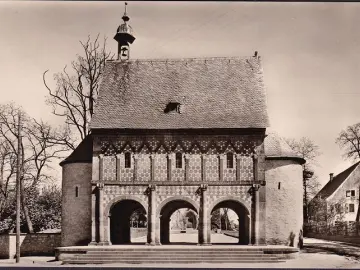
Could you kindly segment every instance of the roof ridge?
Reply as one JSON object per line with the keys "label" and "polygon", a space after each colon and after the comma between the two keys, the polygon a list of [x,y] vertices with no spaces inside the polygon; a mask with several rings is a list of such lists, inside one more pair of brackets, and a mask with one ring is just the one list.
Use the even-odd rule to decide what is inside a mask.
{"label": "roof ridge", "polygon": [[245,60],[254,59],[260,60],[260,56],[256,57],[252,56],[229,56],[227,57],[199,57],[179,58],[143,58],[131,59],[126,61],[113,59],[112,60],[108,60],[105,62],[125,62],[123,63],[130,62],[170,62],[191,61],[195,61],[216,60]]}

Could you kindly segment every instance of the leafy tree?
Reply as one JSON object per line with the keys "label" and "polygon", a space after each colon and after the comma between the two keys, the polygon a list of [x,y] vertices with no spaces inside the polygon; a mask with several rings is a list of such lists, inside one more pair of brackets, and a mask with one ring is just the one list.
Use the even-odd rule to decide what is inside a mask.
{"label": "leafy tree", "polygon": [[[12,208],[13,203],[15,205],[14,197],[16,186],[15,175],[18,155],[21,157],[21,174],[20,178],[21,186],[21,201],[23,213],[27,224],[27,231],[32,232],[34,231],[33,225],[29,211],[32,206],[32,200],[36,193],[38,186],[42,183],[46,183],[52,180],[51,171],[51,165],[54,160],[63,156],[60,155],[67,149],[58,145],[57,142],[62,140],[62,133],[54,129],[49,125],[43,122],[39,122],[29,116],[19,107],[11,103],[0,105],[0,140],[1,144],[0,151],[0,174],[1,192],[0,214],[1,220],[14,220],[15,208]],[[19,138],[18,131],[18,116],[20,113],[22,120],[21,150],[18,153],[17,143]],[[14,223],[8,223],[13,227]]]}
{"label": "leafy tree", "polygon": [[55,74],[54,78],[56,85],[54,89],[49,86],[45,78],[46,74],[48,70],[43,73],[43,82],[48,91],[47,104],[51,106],[53,114],[64,118],[65,127],[64,128],[67,132],[66,140],[59,142],[74,150],[79,143],[89,134],[89,126],[90,120],[93,114],[94,105],[97,99],[99,86],[106,60],[112,59],[114,55],[106,51],[106,37],[101,45],[98,36],[92,42],[90,36],[86,42],[80,42],[83,54],[79,54],[76,59],[72,62],[70,72],[65,65],[63,71]]}
{"label": "leafy tree", "polygon": [[344,157],[348,159],[360,159],[360,123],[358,123],[347,127],[346,129],[341,131],[336,139],[336,143],[340,146],[340,148],[344,150]]}

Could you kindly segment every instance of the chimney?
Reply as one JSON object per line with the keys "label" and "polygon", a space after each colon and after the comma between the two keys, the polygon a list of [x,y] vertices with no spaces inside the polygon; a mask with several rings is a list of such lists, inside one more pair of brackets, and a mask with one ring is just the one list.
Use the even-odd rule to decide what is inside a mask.
{"label": "chimney", "polygon": [[333,177],[334,173],[330,173],[329,176],[330,174],[330,181],[334,180],[333,179]]}
{"label": "chimney", "polygon": [[258,51],[255,51],[254,56],[252,57],[257,57],[258,55]]}

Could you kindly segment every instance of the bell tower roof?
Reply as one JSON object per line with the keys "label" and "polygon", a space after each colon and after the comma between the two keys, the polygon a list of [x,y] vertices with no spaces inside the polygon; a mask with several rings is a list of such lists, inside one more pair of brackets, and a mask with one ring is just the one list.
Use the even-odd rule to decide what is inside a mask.
{"label": "bell tower roof", "polygon": [[127,23],[130,19],[130,18],[127,14],[127,9],[126,11],[127,3],[126,1],[125,4],[125,11],[123,16],[122,17],[123,22],[117,29],[116,34],[114,38],[118,43],[118,60],[129,60],[130,44],[132,44],[133,43],[135,39],[132,27]]}

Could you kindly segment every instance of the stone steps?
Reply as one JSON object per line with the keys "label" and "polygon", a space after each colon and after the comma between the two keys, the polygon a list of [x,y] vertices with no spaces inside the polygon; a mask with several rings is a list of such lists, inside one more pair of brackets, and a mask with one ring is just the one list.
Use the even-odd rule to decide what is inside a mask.
{"label": "stone steps", "polygon": [[264,250],[250,248],[252,249],[242,249],[208,248],[210,247],[202,248],[197,247],[193,248],[160,248],[153,248],[149,247],[147,248],[115,249],[103,248],[99,250],[87,250],[82,253],[77,253],[67,254],[67,256],[62,259],[63,264],[111,264],[115,263],[126,264],[180,264],[207,263],[271,263],[283,261],[287,258],[282,253],[270,254],[265,253]]}

